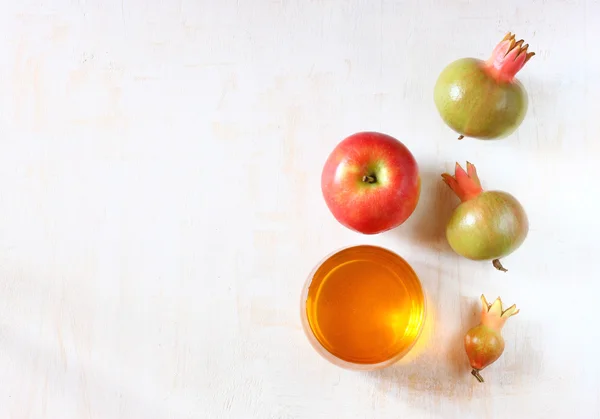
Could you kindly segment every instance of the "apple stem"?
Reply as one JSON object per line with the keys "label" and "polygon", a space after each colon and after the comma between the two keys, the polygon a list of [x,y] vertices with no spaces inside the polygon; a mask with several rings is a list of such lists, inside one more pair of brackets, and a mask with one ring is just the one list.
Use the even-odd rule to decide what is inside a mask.
{"label": "apple stem", "polygon": [[363,176],[362,181],[367,183],[371,183],[371,184],[376,182],[377,180],[375,176],[373,175],[365,175],[367,176]]}

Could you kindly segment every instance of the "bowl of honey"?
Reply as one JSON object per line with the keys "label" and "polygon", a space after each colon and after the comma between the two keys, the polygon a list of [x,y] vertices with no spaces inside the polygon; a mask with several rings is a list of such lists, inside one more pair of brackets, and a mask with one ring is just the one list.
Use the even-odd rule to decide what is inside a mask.
{"label": "bowl of honey", "polygon": [[325,257],[310,273],[304,286],[301,301],[301,318],[304,331],[313,348],[330,362],[341,367],[356,370],[376,370],[392,365],[404,357],[416,343],[422,331],[426,314],[426,300],[420,280],[410,265],[401,257],[388,249],[371,245],[360,245],[341,249]]}

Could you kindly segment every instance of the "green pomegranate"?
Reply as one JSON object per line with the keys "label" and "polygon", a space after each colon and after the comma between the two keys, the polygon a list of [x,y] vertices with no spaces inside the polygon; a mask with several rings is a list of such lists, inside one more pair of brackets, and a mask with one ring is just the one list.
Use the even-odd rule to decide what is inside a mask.
{"label": "green pomegranate", "polygon": [[439,113],[446,124],[460,134],[459,138],[470,137],[481,139],[499,139],[507,136],[516,130],[526,115],[528,103],[526,91],[515,75],[535,53],[527,51],[529,46],[522,40],[515,41],[515,34],[508,33],[495,48],[490,58],[486,61],[473,58],[462,58],[451,63],[440,73],[434,89],[434,100]]}
{"label": "green pomegranate", "polygon": [[506,272],[499,259],[513,253],[524,241],[529,231],[528,218],[522,206],[516,198],[508,193],[500,191],[483,191],[474,165],[467,161],[467,172],[457,162],[454,177],[447,173],[442,174],[442,178],[449,187],[455,192],[462,202],[454,211],[446,227],[446,237],[450,246],[457,254],[472,260],[491,260],[496,269]]}

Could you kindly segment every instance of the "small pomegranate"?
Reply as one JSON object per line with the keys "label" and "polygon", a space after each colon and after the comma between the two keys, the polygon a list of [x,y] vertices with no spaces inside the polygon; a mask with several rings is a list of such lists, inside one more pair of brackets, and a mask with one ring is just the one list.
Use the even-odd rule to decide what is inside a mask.
{"label": "small pomegranate", "polygon": [[519,311],[514,304],[506,310],[502,311],[502,302],[499,296],[493,304],[489,304],[483,294],[481,297],[482,308],[480,324],[469,330],[465,336],[464,341],[465,349],[472,368],[471,374],[481,383],[485,381],[479,372],[493,363],[502,355],[505,345],[501,332],[506,320],[510,317],[517,314]]}
{"label": "small pomegranate", "polygon": [[467,161],[467,172],[456,162],[454,177],[447,173],[442,174],[443,180],[456,194],[463,201],[454,211],[446,227],[446,237],[450,246],[457,254],[472,260],[492,260],[495,268],[501,271],[506,272],[499,259],[508,255],[516,250],[524,242],[529,230],[528,218],[522,206],[516,198],[507,192],[499,191],[483,191],[474,165]]}
{"label": "small pomegranate", "polygon": [[440,73],[434,89],[434,100],[439,113],[446,124],[460,134],[459,140],[466,136],[481,139],[495,139],[506,137],[518,128],[525,116],[528,104],[526,91],[515,75],[535,53],[527,51],[529,46],[522,39],[517,42],[514,34],[508,33],[496,47],[487,61],[471,58],[462,58],[451,63]]}

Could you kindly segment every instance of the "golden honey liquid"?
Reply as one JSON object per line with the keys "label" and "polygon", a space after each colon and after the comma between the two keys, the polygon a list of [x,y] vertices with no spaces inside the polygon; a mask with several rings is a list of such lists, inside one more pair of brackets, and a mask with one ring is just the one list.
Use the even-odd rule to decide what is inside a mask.
{"label": "golden honey liquid", "polygon": [[408,350],[418,338],[424,319],[425,304],[421,285],[415,273],[403,259],[391,252],[379,247],[371,246],[357,246],[340,251],[326,260],[316,271],[309,287],[306,306],[308,322],[313,333],[322,346],[333,355],[345,361],[360,364],[374,364],[386,361]]}

